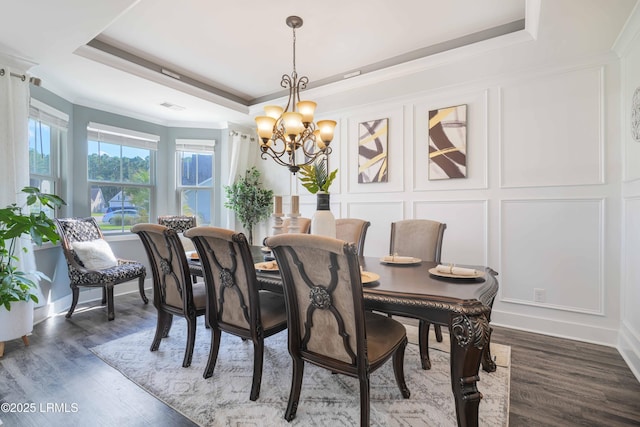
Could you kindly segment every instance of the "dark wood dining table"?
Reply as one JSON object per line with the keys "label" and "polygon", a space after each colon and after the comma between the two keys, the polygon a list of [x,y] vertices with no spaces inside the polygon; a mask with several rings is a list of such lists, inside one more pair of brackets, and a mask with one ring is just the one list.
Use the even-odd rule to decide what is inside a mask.
{"label": "dark wood dining table", "polygon": [[[412,264],[388,264],[375,257],[360,257],[362,270],[380,275],[378,280],[362,286],[366,309],[423,320],[449,328],[450,341],[450,366],[452,390],[455,400],[458,426],[478,426],[478,407],[483,396],[477,387],[480,364],[489,373],[497,368],[489,351],[491,329],[489,325],[492,305],[498,289],[497,273],[489,267],[467,266],[485,273],[481,278],[457,279],[435,276],[428,271],[437,265],[431,261]],[[282,279],[277,271],[256,271],[257,277],[262,288],[282,293]],[[251,247],[255,263],[263,261],[264,254],[259,247]],[[192,274],[198,275],[199,262],[191,260]]]}

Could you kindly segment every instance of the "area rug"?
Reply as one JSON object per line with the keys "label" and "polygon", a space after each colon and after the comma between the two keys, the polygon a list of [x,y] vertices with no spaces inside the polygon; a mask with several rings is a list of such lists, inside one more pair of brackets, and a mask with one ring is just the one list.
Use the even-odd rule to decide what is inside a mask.
{"label": "area rug", "polygon": [[[209,351],[210,333],[199,323],[192,365],[186,369],[181,367],[186,343],[186,325],[182,319],[175,319],[170,336],[162,340],[159,350],[155,352],[148,351],[155,331],[151,328],[92,348],[92,352],[148,392],[201,426],[348,426],[359,425],[359,384],[357,380],[306,364],[301,395],[296,418],[289,424],[283,418],[286,409],[291,379],[291,362],[287,347],[287,331],[266,339],[263,375],[260,396],[254,403],[248,399],[252,380],[253,348],[252,343],[224,333],[214,374],[209,380],[202,377]],[[424,372],[420,367],[418,346],[409,343],[405,355],[405,378],[412,397],[403,399],[396,384],[390,361],[370,376],[371,426],[457,426],[449,370],[449,356],[447,352],[430,348],[432,369]],[[478,387],[484,396],[480,404],[480,426],[507,426],[508,419],[510,368],[506,365],[493,373],[480,372]]]}

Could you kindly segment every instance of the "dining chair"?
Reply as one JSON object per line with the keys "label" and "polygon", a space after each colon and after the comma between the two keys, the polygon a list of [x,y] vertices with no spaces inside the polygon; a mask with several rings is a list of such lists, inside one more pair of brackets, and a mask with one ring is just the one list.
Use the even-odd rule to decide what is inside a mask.
{"label": "dining chair", "polygon": [[362,219],[350,218],[341,218],[336,220],[336,238],[345,241],[353,243],[356,245],[359,256],[363,256],[366,236],[367,231],[371,223]]}
{"label": "dining chair", "polygon": [[115,316],[113,289],[115,285],[137,279],[140,295],[144,303],[148,304],[148,299],[145,294],[144,285],[146,274],[146,268],[142,263],[116,258],[101,231],[95,218],[89,217],[85,218],[58,218],[54,220],[60,237],[61,247],[66,260],[72,293],[72,302],[65,318],[70,318],[75,310],[79,297],[79,287],[102,287],[102,304],[106,303],[108,320],[113,320]]}
{"label": "dining chair", "polygon": [[193,241],[202,264],[207,292],[207,308],[206,321],[211,330],[211,340],[209,357],[204,373],[204,378],[211,377],[215,368],[220,344],[222,331],[252,341],[254,349],[254,359],[253,380],[249,399],[255,401],[259,396],[263,369],[264,347],[264,339],[283,331],[287,326],[285,304],[283,295],[259,289],[254,263],[249,244],[244,234],[222,228],[210,227],[197,227],[186,231],[185,235]]}
{"label": "dining chair", "polygon": [[[159,224],[174,230],[179,236],[185,250],[190,251],[195,249],[193,246],[192,242],[183,235],[184,231],[197,226],[196,216],[190,215],[162,215],[157,218]],[[194,284],[197,282],[197,277],[201,275],[197,269],[194,273],[193,270],[191,276]]]}
{"label": "dining chair", "polygon": [[[402,256],[410,256],[418,258],[425,261],[441,262],[441,256],[444,232],[446,228],[446,224],[435,221],[424,219],[410,219],[398,221],[391,223],[390,254],[396,254]],[[422,368],[425,369],[430,369],[430,362],[428,354],[428,336],[430,323],[424,320],[420,320],[418,334]],[[442,331],[440,325],[434,325],[434,330],[437,342],[442,342]]]}
{"label": "dining chair", "polygon": [[[301,217],[297,217],[297,221],[299,228],[299,233],[308,234],[310,233],[311,222],[311,218]],[[282,225],[282,229],[283,233],[288,233],[288,229],[290,222],[290,218],[284,218]]]}
{"label": "dining chair", "polygon": [[402,324],[391,318],[365,310],[358,253],[354,244],[324,236],[299,234],[282,234],[267,238],[267,243],[275,254],[283,282],[288,323],[288,338],[289,352],[292,358],[293,376],[287,408],[284,418],[290,422],[296,415],[301,389],[305,362],[358,379],[360,392],[361,426],[369,426],[370,388],[369,376],[392,357],[396,382],[404,399],[411,396],[404,379],[404,354],[407,343],[406,330]]}
{"label": "dining chair", "polygon": [[158,217],[158,224],[162,225],[174,230],[178,233],[182,233],[189,229],[197,226],[196,216],[182,215],[162,215]]}
{"label": "dining chair", "polygon": [[182,366],[187,368],[191,364],[196,335],[197,317],[206,314],[206,291],[204,283],[192,284],[184,248],[176,231],[164,226],[155,224],[135,224],[130,231],[139,235],[147,254],[153,272],[154,298],[154,305],[157,310],[157,324],[154,338],[150,350],[154,351],[158,350],[162,339],[167,337],[171,328],[174,314],[186,318],[188,332],[186,348]]}

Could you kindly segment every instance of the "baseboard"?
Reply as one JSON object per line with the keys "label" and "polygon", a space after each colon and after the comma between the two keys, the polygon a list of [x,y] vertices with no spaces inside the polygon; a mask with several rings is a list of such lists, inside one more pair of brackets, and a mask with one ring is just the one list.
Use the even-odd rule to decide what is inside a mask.
{"label": "baseboard", "polygon": [[[71,293],[61,298],[48,303],[41,307],[37,307],[34,311],[34,324],[38,324],[50,317],[60,314],[65,314],[71,305],[72,299]],[[81,288],[80,292],[78,304],[82,304],[102,300],[102,288]],[[120,284],[114,287],[114,296],[122,295],[134,292],[138,293],[139,291],[137,279]],[[145,279],[145,290],[152,290],[153,286],[152,277]],[[146,296],[150,297],[150,293]]]}
{"label": "baseboard", "polygon": [[623,322],[622,322],[619,335],[618,344],[618,350],[638,381],[640,381],[640,338]]}
{"label": "baseboard", "polygon": [[491,324],[498,326],[567,339],[618,348],[618,329],[600,327],[591,325],[524,315],[522,314],[499,311],[493,310],[491,316]]}

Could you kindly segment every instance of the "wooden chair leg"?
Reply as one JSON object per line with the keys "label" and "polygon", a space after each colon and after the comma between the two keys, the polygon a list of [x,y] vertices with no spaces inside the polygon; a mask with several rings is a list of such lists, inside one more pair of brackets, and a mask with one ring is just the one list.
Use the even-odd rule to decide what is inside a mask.
{"label": "wooden chair leg", "polygon": [[27,335],[23,335],[22,338],[22,340],[25,346],[29,346],[29,339]]}
{"label": "wooden chair leg", "polygon": [[72,288],[72,303],[65,317],[69,319],[72,315],[75,309],[78,302],[79,296],[79,288],[75,286],[73,287]]}
{"label": "wooden chair leg", "polygon": [[293,375],[288,403],[284,418],[289,422],[295,418],[297,410],[301,389],[303,377],[304,365],[304,361],[300,359],[292,358],[293,368]]}
{"label": "wooden chair leg", "polygon": [[437,342],[441,342],[443,341],[442,330],[440,325],[434,325],[434,330]]}
{"label": "wooden chair leg", "polygon": [[205,379],[211,377],[213,374],[217,360],[219,349],[221,337],[221,330],[211,328],[211,339],[209,355],[207,364],[203,376]]}
{"label": "wooden chair leg", "polygon": [[361,417],[360,426],[370,426],[370,389],[369,376],[367,375],[360,378],[360,405]]}
{"label": "wooden chair leg", "polygon": [[261,384],[261,380],[263,367],[264,340],[259,340],[256,342],[254,342],[254,360],[253,379],[251,391],[250,396],[250,401],[255,401],[259,397]]}
{"label": "wooden chair leg", "polygon": [[196,318],[186,317],[188,330],[187,342],[184,359],[182,366],[186,368],[190,366],[191,364],[194,349],[196,334],[196,327],[197,323]]}
{"label": "wooden chair leg", "polygon": [[0,342],[0,358],[2,358],[4,354],[5,344],[5,342]]}
{"label": "wooden chair leg", "polygon": [[160,343],[162,338],[165,338],[168,334],[172,324],[173,315],[162,310],[158,310],[157,317],[157,324],[155,334],[150,349],[151,352],[158,350]]}
{"label": "wooden chair leg", "polygon": [[107,311],[108,319],[109,321],[114,320],[115,316],[114,305],[114,292],[113,285],[108,285],[107,287],[106,285],[107,305]]}
{"label": "wooden chair leg", "polygon": [[144,304],[148,304],[148,299],[145,294],[144,286],[145,280],[145,276],[141,276],[139,279],[139,292],[144,303]]}

